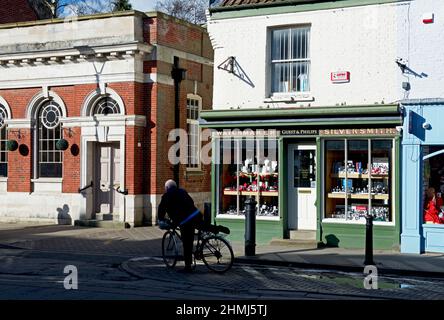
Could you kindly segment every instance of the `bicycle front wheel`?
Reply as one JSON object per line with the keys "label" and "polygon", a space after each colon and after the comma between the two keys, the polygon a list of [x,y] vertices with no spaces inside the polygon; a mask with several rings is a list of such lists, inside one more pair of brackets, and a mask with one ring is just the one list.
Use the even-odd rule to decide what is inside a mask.
{"label": "bicycle front wheel", "polygon": [[164,235],[162,241],[162,252],[163,260],[167,267],[170,268],[174,268],[177,262],[179,253],[176,234],[172,231],[167,231]]}
{"label": "bicycle front wheel", "polygon": [[227,240],[219,236],[215,235],[216,236],[211,236],[205,239],[202,244],[202,259],[206,266],[211,270],[217,273],[223,273],[227,271],[232,267],[234,260],[234,256],[233,251],[230,245]]}

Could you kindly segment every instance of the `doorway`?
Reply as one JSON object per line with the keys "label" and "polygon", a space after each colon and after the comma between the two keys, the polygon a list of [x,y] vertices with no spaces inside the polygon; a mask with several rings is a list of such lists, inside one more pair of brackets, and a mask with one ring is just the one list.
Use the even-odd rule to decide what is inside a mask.
{"label": "doorway", "polygon": [[317,177],[316,166],[316,145],[308,144],[290,144],[288,147],[288,197],[288,230],[316,230],[317,226],[316,201],[316,181]]}
{"label": "doorway", "polygon": [[119,195],[117,191],[118,187],[120,187],[120,143],[96,143],[95,176],[95,207],[96,219],[101,220],[118,220],[119,208]]}

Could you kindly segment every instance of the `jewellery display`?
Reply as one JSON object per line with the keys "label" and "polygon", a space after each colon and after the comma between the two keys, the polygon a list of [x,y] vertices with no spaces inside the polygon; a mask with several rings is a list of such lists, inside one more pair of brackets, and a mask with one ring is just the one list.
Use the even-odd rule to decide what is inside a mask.
{"label": "jewellery display", "polygon": [[393,203],[391,197],[392,193],[391,172],[391,157],[393,153],[393,145],[390,140],[374,139],[370,140],[358,139],[348,139],[346,140],[333,140],[325,142],[325,200],[325,218],[342,219],[348,221],[356,220],[365,221],[365,217],[369,214],[369,204],[371,208],[371,213],[374,217],[374,221],[391,222],[392,218]]}

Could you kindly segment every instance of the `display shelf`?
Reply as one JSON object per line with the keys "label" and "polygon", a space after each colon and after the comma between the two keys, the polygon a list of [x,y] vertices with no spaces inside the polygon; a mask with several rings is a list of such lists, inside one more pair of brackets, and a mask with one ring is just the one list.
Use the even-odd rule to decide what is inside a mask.
{"label": "display shelf", "polygon": [[[338,174],[333,174],[332,173],[331,178],[339,178],[344,179],[342,178],[355,179],[369,179],[369,175],[367,174],[352,173],[348,173],[347,178],[345,173],[340,173]],[[372,174],[371,177],[373,179],[388,179],[389,177],[389,175],[376,175]]]}
{"label": "display shelf", "polygon": [[[279,195],[278,191],[261,191],[259,194],[262,196],[278,197]],[[254,191],[239,191],[239,195],[242,196],[256,196],[258,195],[258,192]],[[223,194],[227,196],[237,196],[237,191],[225,190],[224,190]]]}
{"label": "display shelf", "polygon": [[[328,198],[335,199],[345,199],[346,197],[345,193],[328,193]],[[369,195],[367,194],[348,194],[348,198],[355,199],[369,199]],[[389,195],[387,194],[372,194],[372,199],[377,200],[389,200]]]}

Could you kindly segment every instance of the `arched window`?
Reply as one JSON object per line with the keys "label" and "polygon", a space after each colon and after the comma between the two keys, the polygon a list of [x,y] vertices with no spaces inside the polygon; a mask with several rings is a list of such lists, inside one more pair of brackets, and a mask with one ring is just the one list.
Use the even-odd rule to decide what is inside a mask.
{"label": "arched window", "polygon": [[6,109],[3,105],[0,104],[0,177],[7,177],[7,145],[6,147],[7,142],[7,138],[6,125],[5,121],[8,117],[8,115]]}
{"label": "arched window", "polygon": [[120,110],[119,105],[114,99],[108,96],[107,96],[98,100],[95,104],[93,111],[93,115],[103,115],[120,114]]}
{"label": "arched window", "polygon": [[60,121],[61,116],[62,118],[62,112],[60,106],[53,101],[45,101],[39,108],[37,115],[38,153],[38,178],[62,178],[62,152],[56,148],[57,141],[62,138],[62,131]]}

